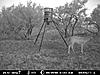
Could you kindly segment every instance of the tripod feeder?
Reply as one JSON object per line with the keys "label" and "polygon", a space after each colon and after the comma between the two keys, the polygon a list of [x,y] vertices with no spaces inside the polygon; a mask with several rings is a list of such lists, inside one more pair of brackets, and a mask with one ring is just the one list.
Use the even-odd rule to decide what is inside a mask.
{"label": "tripod feeder", "polygon": [[[62,38],[67,47],[68,46],[66,40],[64,38],[60,30],[59,25],[57,22],[55,22],[55,20],[54,21],[52,16],[53,16],[53,8],[44,8],[44,20],[39,31],[39,33],[37,34],[37,36],[34,42],[34,46],[36,43],[39,37],[42,30],[43,29],[43,34],[42,34],[42,37],[40,43],[39,51],[40,51],[42,45],[43,39],[44,37],[47,25],[50,25],[50,22],[54,24],[51,24],[51,25],[54,25],[57,31],[58,31],[62,39]],[[43,28],[44,28],[44,29]]]}
{"label": "tripod feeder", "polygon": [[53,8],[44,8],[44,20],[47,24],[48,26],[49,24],[52,20],[53,10]]}

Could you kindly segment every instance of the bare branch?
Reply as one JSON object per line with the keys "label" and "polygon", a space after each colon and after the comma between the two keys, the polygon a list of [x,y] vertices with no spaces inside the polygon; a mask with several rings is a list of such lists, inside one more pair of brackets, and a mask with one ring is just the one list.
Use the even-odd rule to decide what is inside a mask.
{"label": "bare branch", "polygon": [[76,24],[78,20],[78,18],[74,15],[72,16],[75,16],[75,20],[76,18],[74,25],[72,27],[72,35],[71,36],[75,35],[74,34],[74,29]]}
{"label": "bare branch", "polygon": [[68,30],[67,32],[68,28],[69,24],[70,25],[72,17],[72,14],[69,19],[67,26],[66,24],[65,33],[65,37],[66,39],[69,35],[68,34]]}
{"label": "bare branch", "polygon": [[87,31],[92,32],[90,33],[96,34],[96,37],[100,31],[100,27],[97,23],[93,22],[87,24],[92,25],[92,24],[99,30],[96,32],[94,32],[87,29]]}

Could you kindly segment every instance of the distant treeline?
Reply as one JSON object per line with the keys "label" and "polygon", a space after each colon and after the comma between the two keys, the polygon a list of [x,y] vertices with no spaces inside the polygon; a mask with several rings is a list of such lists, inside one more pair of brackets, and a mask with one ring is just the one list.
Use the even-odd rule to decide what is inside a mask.
{"label": "distant treeline", "polygon": [[[7,7],[8,8],[2,7],[2,8],[0,16],[0,40],[11,39],[16,40],[21,39],[25,39],[25,35],[29,27],[30,29],[30,26],[33,26],[33,29],[35,26],[38,30],[39,29],[41,24],[42,24],[43,20],[43,7],[40,5],[35,4],[37,3],[32,3],[32,1],[28,1],[30,2],[27,2],[27,6],[26,6],[20,3],[18,6],[11,5],[13,6]],[[90,17],[87,17],[87,16],[86,12],[87,8],[84,8],[85,2],[86,4],[88,0],[75,0],[71,3],[66,3],[65,5],[61,6],[58,7],[54,9],[54,13],[58,14],[58,16],[62,17],[64,24],[66,25],[68,21],[71,14],[73,14],[78,15],[76,16],[80,19],[79,20],[76,26],[78,27],[83,24],[81,23],[86,20],[89,21],[87,20],[92,20],[97,22],[100,26],[100,5],[97,5],[99,6],[92,11],[94,12],[92,12]],[[57,18],[55,19],[58,21],[60,21]]]}

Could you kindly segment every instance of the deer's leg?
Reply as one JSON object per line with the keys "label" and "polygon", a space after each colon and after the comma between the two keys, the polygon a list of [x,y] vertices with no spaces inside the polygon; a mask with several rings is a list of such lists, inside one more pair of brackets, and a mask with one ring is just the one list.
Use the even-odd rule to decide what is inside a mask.
{"label": "deer's leg", "polygon": [[68,54],[70,54],[70,50],[71,46],[69,44],[68,49]]}
{"label": "deer's leg", "polygon": [[74,53],[75,53],[73,45],[74,46],[74,44],[73,44],[72,43],[71,47]]}
{"label": "deer's leg", "polygon": [[81,51],[83,55],[83,52],[84,44],[81,44]]}

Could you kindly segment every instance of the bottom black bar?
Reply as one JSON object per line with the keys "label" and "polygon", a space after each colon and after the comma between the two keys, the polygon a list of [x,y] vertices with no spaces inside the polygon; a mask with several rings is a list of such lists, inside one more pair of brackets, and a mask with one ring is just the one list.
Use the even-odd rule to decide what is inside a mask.
{"label": "bottom black bar", "polygon": [[100,74],[100,70],[0,70],[0,75],[96,75]]}

